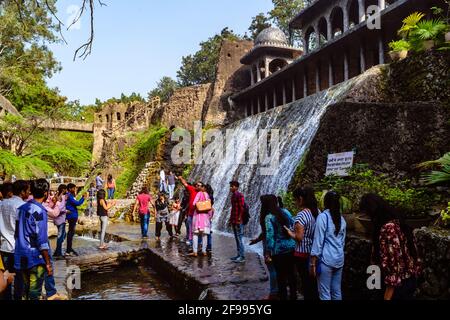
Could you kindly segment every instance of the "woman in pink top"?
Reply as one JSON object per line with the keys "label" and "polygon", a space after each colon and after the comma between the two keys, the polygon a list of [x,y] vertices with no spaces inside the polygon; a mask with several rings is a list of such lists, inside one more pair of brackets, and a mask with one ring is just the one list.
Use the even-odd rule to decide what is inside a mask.
{"label": "woman in pink top", "polygon": [[114,199],[115,190],[116,188],[116,184],[115,179],[112,178],[114,177],[110,174],[107,179],[107,189],[108,199]]}
{"label": "woman in pink top", "polygon": [[148,238],[148,227],[150,219],[150,207],[154,207],[151,196],[149,193],[148,189],[145,185],[136,199],[135,205],[133,211],[133,216],[135,215],[135,211],[139,209],[139,212],[141,227],[142,238]]}
{"label": "woman in pink top", "polygon": [[[199,236],[202,236],[202,255],[205,256],[207,255],[207,238],[211,231],[211,223],[214,211],[214,208],[208,212],[199,212],[195,209],[193,219],[193,253],[189,255],[197,258],[198,254],[198,248]],[[193,204],[195,208],[198,202],[210,200],[210,196],[206,191],[204,184],[200,184],[202,185],[201,190],[197,194],[194,200]]]}

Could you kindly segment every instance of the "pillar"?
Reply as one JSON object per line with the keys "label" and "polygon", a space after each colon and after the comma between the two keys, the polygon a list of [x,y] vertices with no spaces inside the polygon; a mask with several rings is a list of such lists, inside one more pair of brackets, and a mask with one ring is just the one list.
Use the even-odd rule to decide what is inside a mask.
{"label": "pillar", "polygon": [[260,97],[257,97],[257,103],[258,113],[261,113],[262,112],[261,105]]}
{"label": "pillar", "polygon": [[350,9],[346,7],[348,6],[345,6],[342,8],[343,12],[343,33],[347,32],[349,29],[349,13],[348,10]]}
{"label": "pillar", "polygon": [[283,105],[286,105],[287,103],[286,87],[285,83],[283,83],[282,89],[283,101]]}
{"label": "pillar", "polygon": [[349,68],[348,55],[346,51],[344,54],[344,79],[346,82],[349,78]]}
{"label": "pillar", "polygon": [[382,34],[381,36],[380,34],[378,43],[379,55],[379,64],[384,64],[385,62],[384,56],[385,58],[384,49],[384,44]]}
{"label": "pillar", "polygon": [[316,65],[315,82],[316,88],[316,92],[320,92],[321,91],[320,88],[320,66]]}
{"label": "pillar", "polygon": [[307,76],[306,69],[304,70],[303,79],[303,96],[304,98],[308,96],[308,87]]}
{"label": "pillar", "polygon": [[255,77],[253,71],[253,66],[252,64],[250,68],[251,78],[251,85],[254,85],[255,83]]}
{"label": "pillar", "polygon": [[366,68],[365,56],[364,47],[362,43],[360,46],[360,69],[361,73],[365,72]]}
{"label": "pillar", "polygon": [[269,63],[267,58],[264,59],[265,63],[265,78],[269,77],[270,73],[269,72]]}
{"label": "pillar", "polygon": [[296,101],[296,87],[295,74],[294,77],[292,80],[292,102]]}
{"label": "pillar", "polygon": [[259,66],[259,62],[258,61],[256,66],[257,76],[257,82],[260,82],[261,80],[261,71]]}
{"label": "pillar", "polygon": [[366,18],[365,1],[363,0],[358,0],[359,14],[359,18],[360,16],[359,22],[363,22],[367,19]]}
{"label": "pillar", "polygon": [[333,76],[334,76],[333,71],[333,64],[332,59],[330,59],[329,64],[329,87],[332,87],[334,85],[334,81]]}
{"label": "pillar", "polygon": [[277,99],[276,92],[276,88],[274,88],[273,95],[273,108],[276,108],[277,106]]}
{"label": "pillar", "polygon": [[331,16],[328,16],[327,20],[326,18],[327,24],[327,39],[328,41],[332,40],[333,36],[333,33],[331,20]]}
{"label": "pillar", "polygon": [[267,91],[265,94],[265,101],[264,108],[264,112],[268,110],[269,108],[269,99]]}
{"label": "pillar", "polygon": [[320,37],[318,23],[317,21],[314,26],[314,28],[316,36],[316,50],[320,48]]}
{"label": "pillar", "polygon": [[384,10],[386,8],[386,4],[385,0],[378,0],[378,5],[380,9],[380,10]]}
{"label": "pillar", "polygon": [[309,53],[308,42],[306,38],[306,34],[302,39],[304,47],[304,52],[305,54]]}

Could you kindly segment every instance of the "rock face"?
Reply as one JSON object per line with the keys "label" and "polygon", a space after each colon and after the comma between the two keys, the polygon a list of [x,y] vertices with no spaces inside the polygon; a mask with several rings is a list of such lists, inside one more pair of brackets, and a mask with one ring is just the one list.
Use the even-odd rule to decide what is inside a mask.
{"label": "rock face", "polygon": [[429,228],[423,228],[415,231],[415,234],[420,255],[422,257],[424,266],[423,280],[420,284],[420,290],[419,295],[424,298],[441,299],[446,300],[450,299],[450,230],[446,230]]}
{"label": "rock face", "polygon": [[246,67],[240,63],[240,59],[253,48],[253,42],[244,40],[240,41],[232,41],[226,40],[222,42],[217,69],[216,78],[211,88],[212,89],[211,96],[204,107],[203,118],[207,124],[214,125],[223,125],[228,123],[233,117],[233,110],[228,101],[228,97],[250,85],[250,74]]}
{"label": "rock face", "polygon": [[329,107],[323,119],[305,160],[301,183],[308,183],[320,181],[325,175],[328,154],[344,152],[356,150],[355,164],[369,164],[371,168],[397,177],[414,176],[420,173],[414,170],[414,165],[434,158],[438,158],[450,149],[450,132],[447,122],[450,117],[450,112],[449,108],[437,102],[429,103],[422,102],[416,103],[398,103],[394,104],[382,103],[350,103],[344,102]]}
{"label": "rock face", "polygon": [[176,90],[167,103],[161,105],[158,115],[162,124],[169,128],[174,126],[189,130],[193,129],[194,125],[194,121],[200,121],[202,117],[203,106],[207,100],[208,92],[210,88],[211,84],[204,84],[195,86],[187,87]]}

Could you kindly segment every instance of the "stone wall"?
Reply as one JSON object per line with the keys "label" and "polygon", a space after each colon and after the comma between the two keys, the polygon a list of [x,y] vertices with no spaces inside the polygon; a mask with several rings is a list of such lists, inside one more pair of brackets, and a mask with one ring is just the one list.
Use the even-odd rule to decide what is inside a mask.
{"label": "stone wall", "polygon": [[227,113],[231,111],[229,106],[228,97],[234,93],[239,91],[250,85],[250,77],[246,68],[240,63],[240,59],[253,48],[253,42],[245,40],[239,41],[232,41],[226,40],[222,42],[217,69],[216,78],[213,84],[211,96],[205,105],[203,118],[208,124],[217,125],[223,125],[227,123]]}
{"label": "stone wall", "polygon": [[415,235],[417,240],[418,249],[423,260],[424,267],[423,278],[420,284],[419,296],[420,296],[426,299],[441,299],[450,300],[450,230],[437,229],[431,228],[423,228],[415,231]]}
{"label": "stone wall", "polygon": [[389,174],[394,177],[416,176],[420,173],[414,169],[414,165],[428,160],[438,158],[450,150],[450,130],[448,120],[450,116],[449,108],[437,102],[425,103],[398,103],[394,104],[382,103],[368,103],[364,104],[343,102],[329,107],[323,119],[306,157],[302,174],[302,180],[296,183],[310,183],[319,181],[324,177],[325,173],[328,154],[337,153],[356,150],[355,164],[368,164],[375,170]]}
{"label": "stone wall", "polygon": [[152,119],[153,122],[159,119],[164,126],[169,127],[175,126],[189,130],[193,129],[194,121],[201,121],[203,108],[208,96],[208,92],[210,88],[211,84],[204,84],[195,86],[187,87],[176,90],[167,103],[162,104],[160,108]]}

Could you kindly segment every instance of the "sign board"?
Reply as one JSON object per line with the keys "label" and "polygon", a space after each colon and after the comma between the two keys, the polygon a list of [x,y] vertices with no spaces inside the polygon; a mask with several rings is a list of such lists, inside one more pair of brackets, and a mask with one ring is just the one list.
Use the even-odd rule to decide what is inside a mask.
{"label": "sign board", "polygon": [[354,157],[354,151],[350,152],[347,152],[335,154],[330,154],[328,157],[326,172],[326,176],[334,175],[337,176],[348,176],[348,170],[353,167]]}

